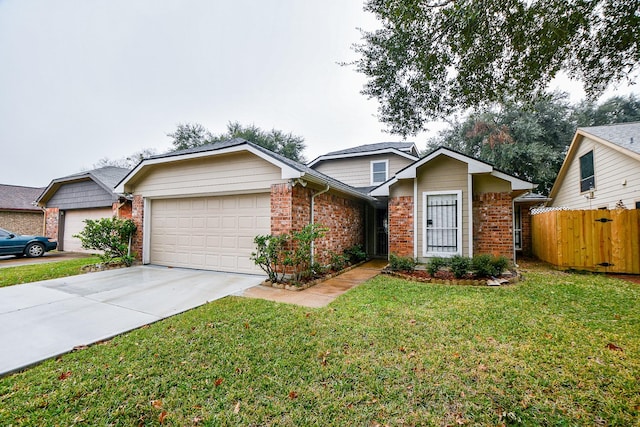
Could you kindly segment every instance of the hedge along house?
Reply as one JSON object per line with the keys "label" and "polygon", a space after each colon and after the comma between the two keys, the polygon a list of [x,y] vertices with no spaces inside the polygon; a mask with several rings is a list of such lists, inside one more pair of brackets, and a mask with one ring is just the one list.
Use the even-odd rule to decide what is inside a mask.
{"label": "hedge along house", "polygon": [[491,165],[446,148],[441,147],[401,170],[393,178],[371,191],[370,195],[388,200],[389,234],[389,252],[401,256],[410,256],[424,262],[433,257],[468,256],[482,252],[515,260],[514,221],[514,199],[533,189],[536,185],[494,169]]}
{"label": "hedge along house", "polygon": [[59,178],[53,180],[37,199],[37,204],[45,210],[45,235],[58,239],[58,251],[84,252],[80,240],[72,236],[83,230],[85,225],[84,220],[89,219],[93,220],[112,217],[131,218],[131,202],[124,195],[114,192],[114,186],[130,171],[129,169],[109,166]]}
{"label": "hedge along house", "polygon": [[309,223],[319,223],[328,228],[326,235],[317,241],[314,249],[316,261],[328,263],[330,252],[340,253],[345,249],[365,242],[365,210],[377,200],[340,181],[242,139],[234,139],[205,146],[150,157],[140,162],[116,187],[116,192],[129,194],[133,199],[132,215],[138,226],[134,249],[143,262],[161,265],[254,274],[263,272],[249,259],[255,249],[254,240],[255,235],[278,234],[300,230]]}
{"label": "hedge along house", "polygon": [[35,205],[35,201],[44,189],[40,188],[0,184],[0,228],[24,235],[41,235],[44,231],[44,217],[43,210]]}

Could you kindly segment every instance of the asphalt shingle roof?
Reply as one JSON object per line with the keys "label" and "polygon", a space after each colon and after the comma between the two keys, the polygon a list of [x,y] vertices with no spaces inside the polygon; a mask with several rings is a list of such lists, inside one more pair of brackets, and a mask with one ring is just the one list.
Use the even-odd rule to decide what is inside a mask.
{"label": "asphalt shingle roof", "polygon": [[640,122],[632,122],[630,123],[624,123],[600,126],[586,127],[581,127],[580,129],[587,133],[608,141],[636,153],[640,154]]}
{"label": "asphalt shingle roof", "polygon": [[55,179],[54,182],[59,182],[70,181],[79,178],[90,176],[99,181],[106,186],[113,189],[130,171],[130,169],[110,166],[99,168],[78,173]]}
{"label": "asphalt shingle roof", "polygon": [[43,190],[43,188],[39,188],[0,184],[0,209],[15,210],[20,210],[41,211],[33,204]]}
{"label": "asphalt shingle roof", "polygon": [[343,150],[334,151],[326,154],[323,156],[329,156],[347,154],[354,154],[366,152],[382,150],[387,149],[396,149],[400,151],[409,152],[414,145],[414,143],[410,142],[384,142],[380,143],[367,144],[355,147],[348,148]]}

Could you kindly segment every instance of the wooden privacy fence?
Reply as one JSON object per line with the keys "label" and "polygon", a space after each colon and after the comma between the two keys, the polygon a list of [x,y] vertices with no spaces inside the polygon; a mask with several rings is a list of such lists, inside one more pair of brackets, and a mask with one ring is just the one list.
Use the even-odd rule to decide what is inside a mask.
{"label": "wooden privacy fence", "polygon": [[621,210],[562,210],[537,213],[532,216],[532,243],[534,255],[540,259],[560,267],[596,271],[635,274],[640,274],[640,209]]}

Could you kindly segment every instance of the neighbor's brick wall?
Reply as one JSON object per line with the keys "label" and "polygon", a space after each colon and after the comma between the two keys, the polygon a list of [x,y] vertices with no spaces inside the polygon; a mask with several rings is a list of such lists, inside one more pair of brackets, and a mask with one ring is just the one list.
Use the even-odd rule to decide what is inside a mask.
{"label": "neighbor's brick wall", "polygon": [[500,193],[487,193],[475,194],[473,198],[474,254],[491,254],[497,256],[504,256],[513,261],[513,222],[512,199],[510,193],[506,192]]}
{"label": "neighbor's brick wall", "polygon": [[45,208],[45,236],[55,239],[58,239],[59,215],[59,208]]}
{"label": "neighbor's brick wall", "polygon": [[[325,237],[316,241],[315,246],[316,261],[328,264],[330,252],[340,253],[347,248],[364,242],[364,207],[361,203],[329,193],[320,194],[315,199],[314,221],[328,228]],[[294,186],[287,183],[271,185],[271,234],[277,235],[301,230],[305,226],[310,223],[311,217],[310,207],[312,194],[315,190],[299,186]]]}
{"label": "neighbor's brick wall", "polygon": [[399,197],[390,197],[388,205],[389,241],[389,253],[401,256],[408,256],[412,257],[414,252],[414,243],[413,200],[413,196],[403,196]]}
{"label": "neighbor's brick wall", "polygon": [[0,227],[14,233],[25,235],[42,235],[44,224],[44,212],[32,212],[10,211],[0,211]]}

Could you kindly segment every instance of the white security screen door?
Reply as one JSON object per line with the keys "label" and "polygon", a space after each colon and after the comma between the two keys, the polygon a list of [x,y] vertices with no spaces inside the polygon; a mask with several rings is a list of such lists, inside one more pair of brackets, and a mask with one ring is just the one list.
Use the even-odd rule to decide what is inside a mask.
{"label": "white security screen door", "polygon": [[424,239],[423,248],[424,256],[450,256],[462,253],[461,248],[462,243],[461,192],[450,193],[434,192],[432,193],[424,193]]}

